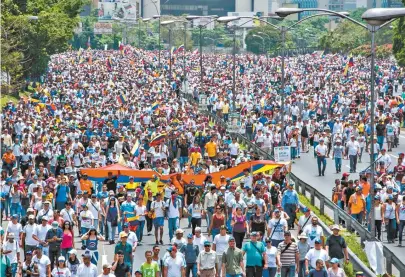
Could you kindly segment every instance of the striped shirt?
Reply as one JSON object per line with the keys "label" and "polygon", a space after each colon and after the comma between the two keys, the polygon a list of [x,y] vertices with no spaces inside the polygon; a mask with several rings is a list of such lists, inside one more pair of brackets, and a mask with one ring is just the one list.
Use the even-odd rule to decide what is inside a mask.
{"label": "striped shirt", "polygon": [[[280,261],[282,265],[282,266],[286,266],[293,265],[296,263],[296,254],[299,253],[298,247],[296,243],[295,242],[291,242],[291,244],[286,251],[285,249],[287,246],[287,245],[283,240],[278,246],[277,251],[277,255],[280,255]],[[280,253],[283,252],[282,254]]]}

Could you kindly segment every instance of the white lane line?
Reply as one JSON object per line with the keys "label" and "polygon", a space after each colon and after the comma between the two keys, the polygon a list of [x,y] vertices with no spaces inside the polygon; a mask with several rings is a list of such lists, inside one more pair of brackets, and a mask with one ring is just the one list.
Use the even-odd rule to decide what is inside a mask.
{"label": "white lane line", "polygon": [[405,139],[405,136],[401,135],[398,136]]}
{"label": "white lane line", "polygon": [[398,158],[398,156],[392,154],[388,154],[391,156],[395,158]]}

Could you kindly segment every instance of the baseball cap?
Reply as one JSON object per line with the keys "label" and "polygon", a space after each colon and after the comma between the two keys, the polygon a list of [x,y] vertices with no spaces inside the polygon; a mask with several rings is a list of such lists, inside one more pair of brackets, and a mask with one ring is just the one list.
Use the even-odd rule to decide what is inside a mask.
{"label": "baseball cap", "polygon": [[291,236],[291,232],[289,231],[285,231],[284,234],[284,236]]}
{"label": "baseball cap", "polygon": [[334,264],[339,263],[339,259],[335,258],[332,258],[330,261],[330,263]]}
{"label": "baseball cap", "polygon": [[302,210],[302,212],[307,213],[305,212],[310,212],[310,209],[306,207],[305,206]]}
{"label": "baseball cap", "polygon": [[254,230],[251,234],[251,236],[257,236],[259,234],[255,231]]}
{"label": "baseball cap", "polygon": [[274,212],[275,213],[280,212],[280,210],[279,209],[275,209]]}
{"label": "baseball cap", "polygon": [[193,237],[193,235],[191,233],[187,235],[188,240],[189,239],[192,239]]}
{"label": "baseball cap", "polygon": [[315,242],[315,244],[321,244],[323,242],[319,239],[316,239]]}
{"label": "baseball cap", "polygon": [[143,275],[141,271],[140,270],[136,270],[134,274],[138,274]]}
{"label": "baseball cap", "polygon": [[91,256],[90,251],[85,251],[82,255],[82,257],[87,258],[91,258]]}
{"label": "baseball cap", "polygon": [[230,236],[228,241],[235,241],[235,238],[232,236]]}
{"label": "baseball cap", "polygon": [[58,256],[58,261],[61,262],[65,262],[66,258],[65,260],[65,257],[61,256],[59,258]]}
{"label": "baseball cap", "polygon": [[125,232],[123,230],[120,234],[120,238],[124,237],[128,237],[128,234]]}
{"label": "baseball cap", "polygon": [[76,249],[71,249],[68,253],[68,254],[72,254],[77,255],[77,253]]}
{"label": "baseball cap", "polygon": [[35,219],[35,216],[34,215],[30,215],[29,214],[28,219]]}
{"label": "baseball cap", "polygon": [[204,244],[204,246],[210,246],[211,244],[211,242],[209,241],[205,241]]}
{"label": "baseball cap", "polygon": [[175,234],[182,234],[185,232],[183,230],[179,228],[179,229],[176,230]]}
{"label": "baseball cap", "polygon": [[58,227],[59,225],[60,224],[56,221],[53,221],[51,225],[53,226],[51,227]]}
{"label": "baseball cap", "polygon": [[124,223],[123,226],[125,228],[129,227],[129,224],[128,223]]}
{"label": "baseball cap", "polygon": [[15,234],[11,232],[9,233],[8,233],[7,237],[10,238],[15,238]]}
{"label": "baseball cap", "polygon": [[43,248],[43,246],[39,244],[37,245],[36,245],[35,249],[40,250],[44,249]]}
{"label": "baseball cap", "polygon": [[103,270],[105,268],[109,268],[113,267],[109,264],[104,264],[103,266]]}
{"label": "baseball cap", "polygon": [[332,230],[336,230],[334,229],[339,230],[340,230],[340,229],[339,225],[336,224],[332,226],[331,229]]}

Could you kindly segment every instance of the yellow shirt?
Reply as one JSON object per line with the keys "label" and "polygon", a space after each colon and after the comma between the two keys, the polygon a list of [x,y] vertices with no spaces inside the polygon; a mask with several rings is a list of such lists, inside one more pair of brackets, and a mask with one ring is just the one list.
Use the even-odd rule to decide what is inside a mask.
{"label": "yellow shirt", "polygon": [[158,192],[158,183],[160,182],[159,178],[157,179],[156,180],[156,181],[151,180],[147,181],[144,188],[145,192],[149,189],[148,188],[150,189],[154,197]]}
{"label": "yellow shirt", "polygon": [[210,142],[212,141],[208,142],[205,146],[205,148],[209,157],[215,157],[217,153],[216,154],[217,150],[217,146],[215,142]]}
{"label": "yellow shirt", "polygon": [[358,130],[360,133],[364,133],[364,124],[362,123],[358,125]]}
{"label": "yellow shirt", "polygon": [[128,182],[125,186],[126,189],[129,190],[135,190],[138,186],[139,188],[139,183],[132,182]]}
{"label": "yellow shirt", "polygon": [[222,113],[224,114],[228,114],[229,112],[229,104],[224,104],[222,108]]}
{"label": "yellow shirt", "polygon": [[365,204],[364,198],[362,194],[358,196],[356,192],[355,194],[351,195],[349,201],[350,204],[351,202],[351,213],[354,214],[358,214],[364,210],[364,202]]}
{"label": "yellow shirt", "polygon": [[47,194],[46,197],[46,201],[48,201],[52,202],[53,198],[53,192],[52,194],[51,192]]}
{"label": "yellow shirt", "polygon": [[192,152],[190,156],[191,162],[191,163],[194,167],[197,163],[199,159],[202,159],[201,153],[197,152]]}

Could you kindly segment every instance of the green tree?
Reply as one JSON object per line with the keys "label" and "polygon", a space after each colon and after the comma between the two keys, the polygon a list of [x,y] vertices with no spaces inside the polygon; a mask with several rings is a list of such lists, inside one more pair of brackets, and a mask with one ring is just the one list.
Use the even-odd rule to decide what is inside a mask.
{"label": "green tree", "polygon": [[[37,78],[45,72],[50,56],[56,53],[65,51],[68,47],[68,41],[73,37],[73,30],[77,27],[79,20],[79,14],[83,5],[85,4],[85,0],[31,0],[23,1],[3,0],[1,4],[2,13],[1,22],[3,32],[1,37],[2,47],[2,56],[10,55],[9,59],[6,64],[2,64],[2,70],[9,70],[11,78],[14,82],[19,80],[20,76]],[[10,62],[14,62],[15,68],[10,72]],[[37,17],[35,21],[31,20],[33,15]],[[8,48],[2,46],[8,44]]]}
{"label": "green tree", "polygon": [[[397,61],[400,66],[405,66],[405,18],[401,16],[401,18],[397,20],[396,24],[394,24],[394,28],[393,47],[393,52]],[[402,1],[405,6],[405,0],[402,0]]]}

